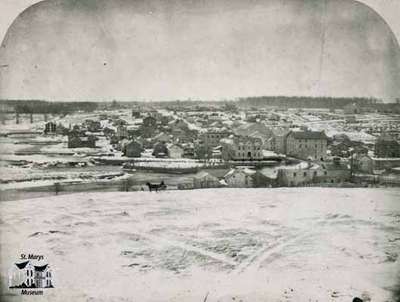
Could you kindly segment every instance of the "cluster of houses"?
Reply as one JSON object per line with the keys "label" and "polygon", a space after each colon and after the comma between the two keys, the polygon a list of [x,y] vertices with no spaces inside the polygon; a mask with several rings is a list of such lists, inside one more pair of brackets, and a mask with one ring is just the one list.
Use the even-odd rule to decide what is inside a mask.
{"label": "cluster of houses", "polygon": [[211,170],[207,171],[202,171],[197,174],[191,179],[178,185],[178,189],[190,189],[209,188],[222,187],[245,188],[286,187],[300,186],[325,185],[331,185],[336,186],[351,181],[351,171],[346,163],[336,160],[328,163],[316,164],[310,162],[306,162],[293,166],[281,166],[273,168],[255,169],[254,167],[244,166],[233,167],[229,169],[222,175],[218,175],[219,171],[215,172]]}
{"label": "cluster of houses", "polygon": [[398,141],[391,136],[384,132],[377,140],[374,147],[374,154],[370,155],[367,153],[358,153],[355,159],[356,165],[358,170],[365,173],[378,175],[384,173],[397,173],[398,169],[396,168],[400,167],[400,145]]}
{"label": "cluster of houses", "polygon": [[[154,157],[160,159],[195,159],[207,161],[216,160],[233,168],[223,175],[216,176],[207,172],[201,173],[194,178],[193,182],[180,184],[182,188],[197,188],[226,186],[247,187],[295,186],[323,183],[337,184],[351,181],[355,173],[375,174],[382,170],[386,171],[400,166],[400,149],[398,139],[390,133],[384,131],[373,144],[351,139],[345,133],[328,137],[324,131],[311,130],[304,126],[297,126],[284,114],[279,115],[273,112],[263,111],[258,112],[249,110],[243,114],[235,108],[229,109],[228,113],[220,111],[203,109],[199,111],[175,107],[159,110],[148,108],[133,108],[128,118],[117,114],[102,113],[99,120],[86,120],[67,129],[50,121],[45,124],[44,134],[61,133],[68,136],[68,148],[96,148],[96,143],[100,135],[107,139],[111,148],[126,158]],[[357,107],[350,104],[344,109],[349,113],[358,114]],[[285,165],[290,158],[304,165]],[[274,168],[266,172],[263,167],[270,165],[273,161]]]}

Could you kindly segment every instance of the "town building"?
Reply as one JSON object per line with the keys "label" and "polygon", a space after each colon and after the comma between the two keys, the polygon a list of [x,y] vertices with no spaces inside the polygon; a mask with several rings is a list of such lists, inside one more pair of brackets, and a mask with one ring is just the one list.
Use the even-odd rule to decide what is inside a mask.
{"label": "town building", "polygon": [[47,122],[45,125],[44,133],[47,134],[55,134],[57,130],[57,126],[56,123],[52,122]]}
{"label": "town building", "polygon": [[191,158],[191,159],[195,158],[195,150],[193,146],[194,145],[188,145],[184,147],[184,152],[182,156],[185,158]]}
{"label": "town building", "polygon": [[356,141],[352,141],[349,139],[339,140],[341,141],[334,140],[328,147],[331,156],[345,157],[349,157],[353,154],[367,154],[368,152],[368,148],[364,146],[362,142]]}
{"label": "town building", "polygon": [[123,155],[127,157],[141,157],[141,154],[144,150],[142,146],[139,142],[135,141],[131,141],[127,143],[122,147],[122,149]]}
{"label": "town building", "polygon": [[249,168],[243,167],[245,168],[238,168],[232,169],[224,176],[224,180],[228,187],[241,188],[252,188],[253,186],[253,175],[257,172],[254,170]]}
{"label": "town building", "polygon": [[361,114],[362,112],[362,108],[355,103],[351,103],[346,105],[343,107],[343,112],[346,114]]}
{"label": "town building", "polygon": [[332,184],[343,183],[349,181],[351,177],[351,169],[347,164],[336,161],[335,162],[320,164],[322,165],[313,165],[310,163],[305,164],[305,166],[300,165],[300,166],[292,168],[282,168],[278,169],[278,179],[277,181],[280,186],[301,186],[313,184],[329,183]]}
{"label": "town building", "polygon": [[285,148],[286,140],[286,136],[288,135],[289,131],[288,129],[284,128],[277,128],[272,130],[272,136],[267,139],[265,143],[265,149],[273,151],[279,154],[285,154],[286,150]]}
{"label": "town building", "polygon": [[155,117],[151,116],[148,116],[143,119],[143,126],[149,128],[155,128],[157,124],[157,119]]}
{"label": "town building", "polygon": [[170,135],[167,134],[163,132],[160,132],[160,133],[155,136],[154,135],[153,141],[158,142],[170,142],[171,140],[171,139]]}
{"label": "town building", "polygon": [[202,171],[198,173],[193,177],[193,188],[197,189],[204,188],[216,188],[221,186],[220,182],[218,178],[204,171]]}
{"label": "town building", "polygon": [[228,138],[232,133],[226,130],[209,130],[205,133],[201,134],[200,138],[202,141],[206,149],[209,150],[219,145],[220,144],[220,140],[224,138]]}
{"label": "town building", "polygon": [[222,139],[220,142],[222,147],[222,158],[225,160],[243,160],[241,161],[261,160],[263,159],[262,144],[262,140],[259,138],[246,137],[238,136],[233,136],[235,137]]}
{"label": "town building", "polygon": [[263,144],[270,139],[273,135],[274,134],[272,130],[264,124],[259,122],[254,122],[256,123],[247,123],[243,125],[242,125],[234,130],[235,135],[242,136],[247,136],[256,138],[260,138],[263,142]]}
{"label": "town building", "polygon": [[324,132],[312,131],[291,131],[286,137],[285,149],[285,153],[289,156],[307,160],[309,159],[318,160],[325,160],[327,153],[327,144],[328,138]]}
{"label": "town building", "polygon": [[193,140],[195,136],[190,130],[186,130],[179,128],[174,128],[173,130],[172,128],[171,134],[173,138],[174,141],[180,143],[180,144],[189,143],[193,142]]}
{"label": "town building", "polygon": [[400,157],[394,158],[382,158],[374,157],[367,155],[363,155],[356,157],[354,164],[357,170],[368,174],[378,174],[382,171],[388,170],[392,170],[393,168],[400,167]]}
{"label": "town building", "polygon": [[156,119],[157,120],[161,119],[162,115],[160,112],[155,109],[148,109],[146,112],[147,115]]}
{"label": "town building", "polygon": [[132,117],[137,119],[141,117],[141,112],[140,108],[134,108],[133,110],[132,108],[131,115]]}
{"label": "town building", "polygon": [[182,119],[176,119],[169,122],[168,123],[169,127],[173,130],[176,129],[188,130],[188,126],[187,122],[186,122]]}
{"label": "town building", "polygon": [[97,132],[101,130],[101,125],[100,121],[96,121],[88,119],[86,120],[85,121],[85,125],[88,130],[88,131],[93,132]]}
{"label": "town building", "polygon": [[171,158],[179,159],[177,158],[183,158],[184,150],[183,148],[176,144],[171,144],[173,145],[168,146],[169,156]]}
{"label": "town building", "polygon": [[252,169],[247,167],[238,167],[232,169],[227,173],[225,174],[223,178],[225,182],[228,187],[243,188],[248,188],[273,187],[277,186],[277,176],[276,174],[272,176],[266,174],[261,171]]}
{"label": "town building", "polygon": [[400,146],[399,142],[395,140],[392,136],[386,133],[382,133],[380,137],[377,140],[375,144],[375,148],[374,153],[375,157],[384,158],[395,158],[399,157],[400,159]]}
{"label": "town building", "polygon": [[69,136],[68,134],[68,148],[95,148],[96,146],[96,138],[93,136],[82,136],[74,134],[70,134]]}
{"label": "town building", "polygon": [[169,151],[165,143],[166,142],[159,142],[154,145],[152,155],[158,158],[162,158],[169,157]]}
{"label": "town building", "polygon": [[128,133],[127,126],[121,124],[117,126],[116,136],[120,139],[126,138],[128,137]]}

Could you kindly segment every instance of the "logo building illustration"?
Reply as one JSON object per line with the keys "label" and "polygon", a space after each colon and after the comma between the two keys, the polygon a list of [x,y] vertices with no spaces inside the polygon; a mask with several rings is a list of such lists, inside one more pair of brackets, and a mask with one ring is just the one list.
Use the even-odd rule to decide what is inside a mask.
{"label": "logo building illustration", "polygon": [[29,260],[24,262],[18,263],[14,263],[9,273],[9,288],[53,288],[52,275],[52,271],[49,265],[47,264],[39,266],[32,264]]}

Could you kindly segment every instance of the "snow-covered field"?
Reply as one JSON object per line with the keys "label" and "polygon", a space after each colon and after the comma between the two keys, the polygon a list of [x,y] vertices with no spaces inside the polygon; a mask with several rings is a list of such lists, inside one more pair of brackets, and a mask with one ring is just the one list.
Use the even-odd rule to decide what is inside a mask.
{"label": "snow-covered field", "polygon": [[354,296],[364,297],[364,301],[391,301],[391,292],[395,287],[400,268],[398,256],[400,249],[400,189],[379,189],[285,188],[281,189],[209,189],[210,190],[118,193],[86,193],[0,203],[1,227],[1,280],[3,297],[10,301],[20,301],[19,290],[7,289],[8,270],[21,253],[42,254],[52,267],[55,289],[46,289],[41,297],[22,296],[24,300],[57,301],[351,301]]}

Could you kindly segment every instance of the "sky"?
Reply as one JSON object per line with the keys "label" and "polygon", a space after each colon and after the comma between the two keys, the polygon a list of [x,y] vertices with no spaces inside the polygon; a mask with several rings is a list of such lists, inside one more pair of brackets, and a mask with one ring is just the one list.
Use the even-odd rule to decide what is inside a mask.
{"label": "sky", "polygon": [[[176,4],[180,0],[172,0],[173,5],[160,6],[140,3],[141,10],[128,5],[121,7],[99,0],[69,0],[86,4],[75,10],[66,6],[48,6],[45,11],[34,12],[16,25],[0,53],[0,98],[36,98],[54,100],[70,100],[151,99],[155,100],[197,98],[216,99],[258,95],[292,95],[361,96],[393,99],[400,97],[399,52],[391,47],[393,43],[379,22],[367,13],[350,13],[337,4],[344,1],[335,0],[329,1],[330,9],[326,15],[320,14],[324,10],[323,1],[305,0],[305,7],[296,8],[297,1],[273,0],[267,5],[248,7],[233,4],[228,11],[225,5],[209,5],[199,6],[193,11]],[[399,41],[400,37],[400,0],[361,0],[384,18]],[[13,21],[24,9],[39,1],[32,0],[0,0],[0,41]],[[96,6],[99,2],[105,4],[100,11]],[[177,11],[171,11],[170,7],[176,7]]]}
{"label": "sky", "polygon": [[[391,28],[395,34],[398,40],[400,41],[400,0],[361,0],[359,1],[368,5],[375,10],[384,18]],[[2,40],[8,28],[16,17],[25,9],[31,5],[40,1],[36,0],[0,0],[0,16],[1,14],[0,23],[0,40]]]}

